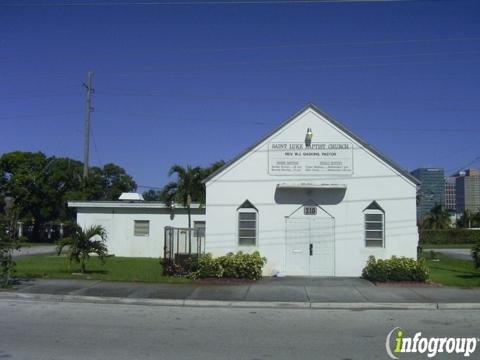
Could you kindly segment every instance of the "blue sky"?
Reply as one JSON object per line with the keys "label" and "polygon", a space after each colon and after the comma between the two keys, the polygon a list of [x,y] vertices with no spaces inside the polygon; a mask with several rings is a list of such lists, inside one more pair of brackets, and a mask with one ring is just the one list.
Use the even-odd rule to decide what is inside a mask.
{"label": "blue sky", "polygon": [[94,166],[114,162],[124,167],[140,185],[161,186],[167,181],[167,172],[172,163],[205,165],[220,159],[229,160],[310,101],[314,103],[407,169],[426,166],[441,166],[451,173],[480,156],[480,2],[475,0],[316,3],[216,4],[197,3],[166,5],[160,1],[153,5],[118,5],[107,1],[86,6],[71,6],[71,1],[3,1],[0,5],[0,113],[1,130],[0,153],[16,150],[42,151],[47,154],[81,159],[85,92],[82,86],[87,70],[95,71],[93,104],[91,161]]}

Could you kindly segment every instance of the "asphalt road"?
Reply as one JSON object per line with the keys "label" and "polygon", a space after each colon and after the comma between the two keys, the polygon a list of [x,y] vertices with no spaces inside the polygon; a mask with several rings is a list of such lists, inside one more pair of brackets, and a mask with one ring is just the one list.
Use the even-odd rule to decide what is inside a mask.
{"label": "asphalt road", "polygon": [[[419,330],[426,336],[480,337],[480,311],[442,311],[436,310],[418,311],[378,311],[257,309],[167,307],[49,302],[36,302],[1,300],[0,305],[0,359],[189,359],[245,359],[249,360],[266,359],[388,359],[385,348],[386,334],[396,326],[402,327],[408,336]],[[402,356],[409,359],[428,359],[426,354],[420,356]],[[464,358],[460,354],[437,358]],[[478,358],[479,349],[469,358]]]}

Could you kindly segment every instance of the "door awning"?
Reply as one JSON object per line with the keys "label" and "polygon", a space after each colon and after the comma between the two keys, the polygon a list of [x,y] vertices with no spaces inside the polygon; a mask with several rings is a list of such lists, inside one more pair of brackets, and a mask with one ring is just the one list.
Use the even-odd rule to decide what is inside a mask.
{"label": "door awning", "polygon": [[277,184],[277,188],[282,189],[346,189],[348,185],[344,184],[332,183],[309,183],[302,182],[298,183],[281,183]]}

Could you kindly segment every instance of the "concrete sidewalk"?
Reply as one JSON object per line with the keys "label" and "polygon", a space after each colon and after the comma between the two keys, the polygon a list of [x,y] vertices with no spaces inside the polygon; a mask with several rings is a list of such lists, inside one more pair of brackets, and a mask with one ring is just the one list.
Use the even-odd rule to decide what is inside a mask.
{"label": "concrete sidewalk", "polygon": [[78,301],[135,304],[198,306],[240,306],[328,308],[403,308],[436,309],[441,308],[480,309],[480,288],[469,289],[448,287],[435,288],[429,287],[378,287],[368,281],[357,278],[290,278],[269,278],[250,284],[226,285],[194,284],[164,284],[112,282],[81,280],[54,280],[36,279],[25,283],[15,291],[0,291],[0,299],[51,299],[59,301]]}

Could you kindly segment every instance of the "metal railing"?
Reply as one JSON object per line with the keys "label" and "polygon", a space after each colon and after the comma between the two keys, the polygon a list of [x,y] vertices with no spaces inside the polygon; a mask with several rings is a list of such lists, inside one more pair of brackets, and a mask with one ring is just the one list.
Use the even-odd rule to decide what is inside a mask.
{"label": "metal railing", "polygon": [[203,229],[185,228],[180,228],[168,226],[164,228],[164,259],[171,259],[176,263],[187,257],[194,256],[198,256],[205,253],[205,234]]}

